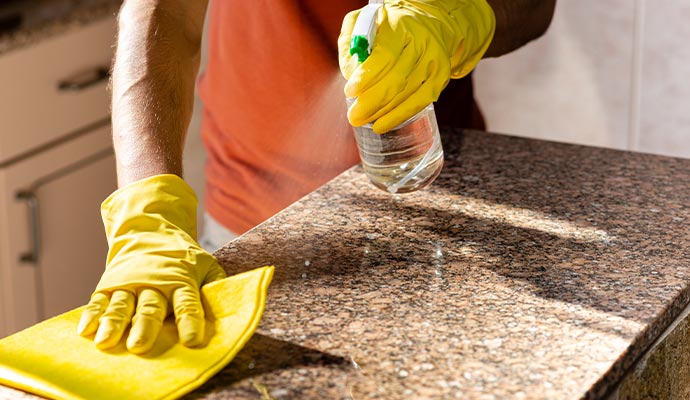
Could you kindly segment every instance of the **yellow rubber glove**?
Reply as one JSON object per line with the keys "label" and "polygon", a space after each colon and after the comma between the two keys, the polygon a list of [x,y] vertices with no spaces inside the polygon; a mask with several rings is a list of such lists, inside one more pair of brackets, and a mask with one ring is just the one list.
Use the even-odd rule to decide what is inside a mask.
{"label": "yellow rubber glove", "polygon": [[204,336],[204,313],[199,292],[201,285],[225,278],[226,274],[212,255],[200,247],[196,240],[196,213],[197,199],[192,189],[177,175],[158,175],[138,181],[117,190],[102,203],[101,212],[109,247],[105,271],[80,320],[77,332],[84,337],[95,333],[95,345],[101,349],[111,348],[119,342],[131,321],[132,326],[126,343],[128,350],[134,353],[144,353],[152,347],[168,314],[174,311],[180,342],[189,347],[202,344]]}
{"label": "yellow rubber glove", "polygon": [[451,78],[460,78],[468,74],[482,58],[492,40],[495,28],[495,15],[486,0],[385,0],[378,12],[376,21],[378,27],[371,54],[366,60],[360,63],[357,57],[350,56],[350,43],[353,29],[360,10],[353,11],[345,17],[338,42],[340,67],[343,75],[348,81],[345,86],[346,97],[357,98],[348,111],[349,122],[354,126],[361,126],[373,121],[373,130],[378,133],[385,133],[411,117],[436,100]]}

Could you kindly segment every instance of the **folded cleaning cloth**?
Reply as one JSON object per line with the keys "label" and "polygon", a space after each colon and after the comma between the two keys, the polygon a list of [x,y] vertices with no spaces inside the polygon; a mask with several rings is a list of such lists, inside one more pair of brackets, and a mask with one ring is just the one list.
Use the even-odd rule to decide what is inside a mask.
{"label": "folded cleaning cloth", "polygon": [[174,319],[167,319],[154,348],[144,355],[135,355],[127,352],[124,339],[114,348],[105,352],[97,349],[92,341],[76,334],[82,307],[45,321],[25,330],[0,340],[0,384],[12,387],[46,397],[61,399],[169,399],[180,397],[198,387],[228,364],[251,337],[258,325],[264,309],[268,287],[273,275],[274,267],[268,266],[232,276],[206,285],[201,290],[207,318],[205,346],[197,348],[188,348],[178,343]]}

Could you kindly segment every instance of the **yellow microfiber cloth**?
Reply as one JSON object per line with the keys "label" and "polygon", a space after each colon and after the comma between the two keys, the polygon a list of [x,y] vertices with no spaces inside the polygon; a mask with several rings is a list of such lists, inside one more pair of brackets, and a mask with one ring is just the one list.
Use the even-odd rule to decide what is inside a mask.
{"label": "yellow microfiber cloth", "polygon": [[69,399],[170,399],[179,397],[198,387],[227,365],[251,337],[258,325],[265,306],[267,291],[275,268],[267,266],[233,276],[204,286],[201,291],[206,313],[207,324],[205,346],[198,348],[188,348],[178,343],[174,319],[167,319],[158,340],[151,351],[142,355],[128,353],[123,339],[115,348],[105,352],[98,350],[91,339],[81,337],[76,333],[82,307],[45,321],[25,330],[0,340],[0,384],[16,388],[49,398]]}

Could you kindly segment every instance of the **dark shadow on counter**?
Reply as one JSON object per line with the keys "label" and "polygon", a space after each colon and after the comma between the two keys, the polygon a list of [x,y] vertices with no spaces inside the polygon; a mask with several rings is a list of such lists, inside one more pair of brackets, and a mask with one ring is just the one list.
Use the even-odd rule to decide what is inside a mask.
{"label": "dark shadow on counter", "polygon": [[258,333],[253,335],[251,339],[237,355],[232,362],[202,386],[183,398],[188,400],[203,398],[209,393],[225,391],[232,388],[234,384],[247,381],[253,378],[273,373],[277,371],[309,367],[324,367],[344,369],[352,368],[350,362],[345,358],[329,354],[288,342],[279,340]]}

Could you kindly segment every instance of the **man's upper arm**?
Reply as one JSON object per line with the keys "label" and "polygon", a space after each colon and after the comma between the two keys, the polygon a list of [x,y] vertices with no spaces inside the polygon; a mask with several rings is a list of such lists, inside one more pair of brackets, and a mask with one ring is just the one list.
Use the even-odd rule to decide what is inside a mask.
{"label": "man's upper arm", "polygon": [[510,52],[543,35],[550,24],[554,11],[556,0],[487,0],[494,11],[496,19],[496,31],[492,42],[484,57],[496,57]]}

